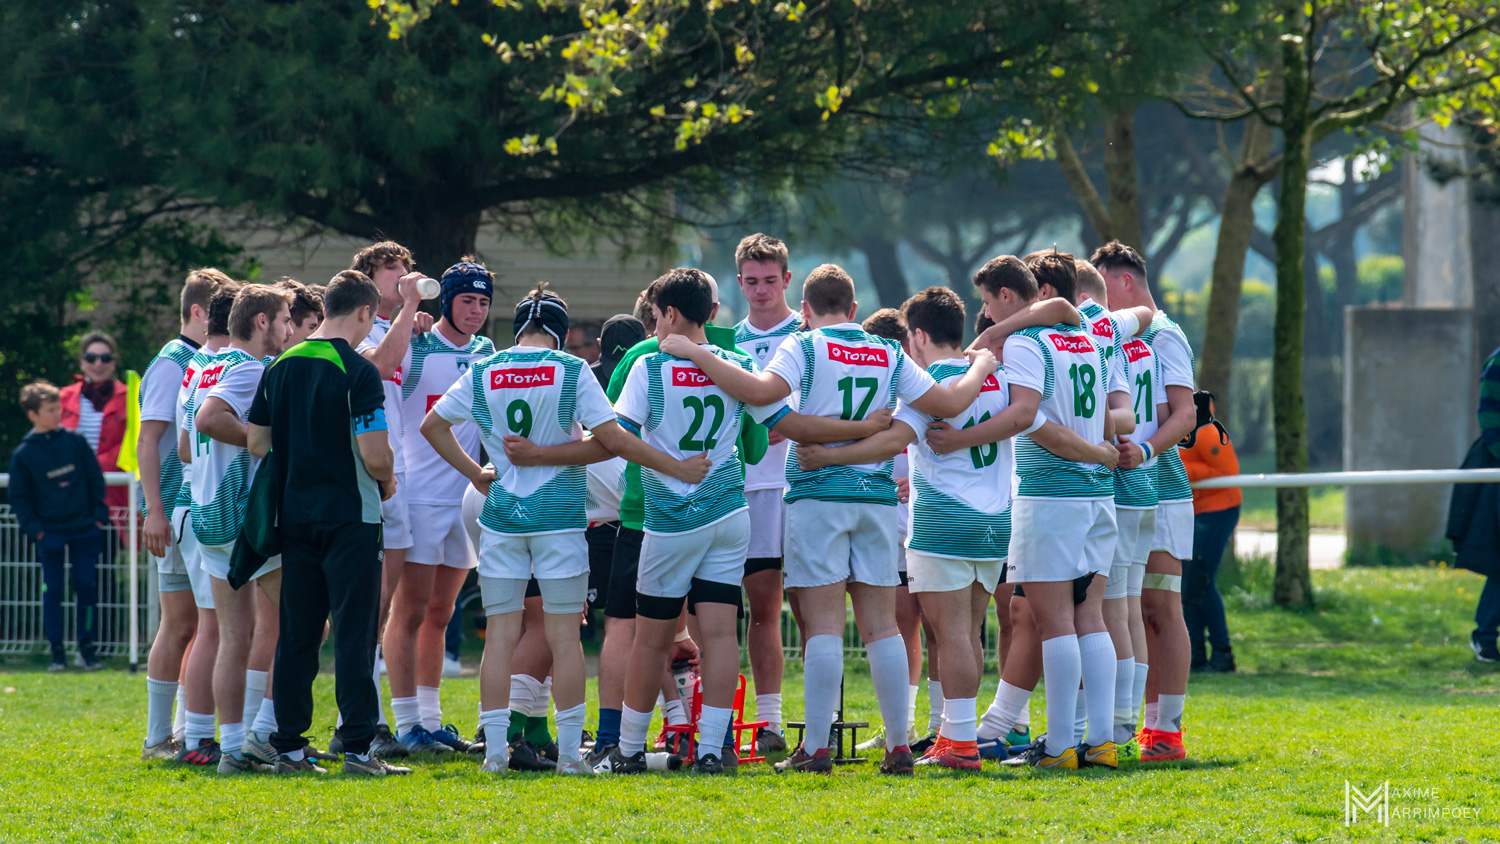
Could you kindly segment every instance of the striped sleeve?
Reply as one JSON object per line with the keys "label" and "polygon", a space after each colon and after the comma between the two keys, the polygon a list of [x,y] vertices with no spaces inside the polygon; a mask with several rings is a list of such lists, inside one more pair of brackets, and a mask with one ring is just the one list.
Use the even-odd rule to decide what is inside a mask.
{"label": "striped sleeve", "polygon": [[1486,361],[1481,374],[1478,407],[1478,421],[1481,439],[1487,449],[1493,457],[1500,459],[1500,349],[1497,349]]}

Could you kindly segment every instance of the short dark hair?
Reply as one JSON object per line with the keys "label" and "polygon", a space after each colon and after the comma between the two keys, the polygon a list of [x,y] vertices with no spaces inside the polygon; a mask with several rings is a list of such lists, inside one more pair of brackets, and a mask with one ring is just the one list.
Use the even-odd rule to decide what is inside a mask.
{"label": "short dark hair", "polygon": [[20,405],[24,412],[36,412],[40,410],[41,406],[49,402],[56,402],[60,400],[60,390],[47,380],[37,380],[26,385],[22,388],[20,396]]}
{"label": "short dark hair", "polygon": [[1075,264],[1077,284],[1076,289],[1080,296],[1086,295],[1098,302],[1106,301],[1108,296],[1106,285],[1102,276],[1096,268],[1090,263],[1081,259],[1076,259]]}
{"label": "short dark hair", "polygon": [[288,277],[283,277],[276,282],[275,286],[288,292],[290,299],[290,315],[293,322],[299,325],[310,315],[314,315],[321,319],[324,315],[325,306],[321,295],[311,287],[295,279]]}
{"label": "short dark hair", "polygon": [[823,264],[814,269],[804,281],[802,298],[815,315],[823,316],[848,313],[855,305],[855,292],[853,280],[846,271],[834,264]]}
{"label": "short dark hair", "polygon": [[290,307],[290,296],[285,289],[273,285],[261,284],[250,284],[242,287],[236,296],[229,318],[230,335],[234,340],[245,341],[251,339],[256,325],[256,317],[263,314],[270,320],[274,320],[281,309]]}
{"label": "short dark hair", "polygon": [[904,343],[908,340],[907,324],[901,312],[892,308],[882,308],[873,313],[862,322],[861,327],[868,334]]}
{"label": "short dark hair", "polygon": [[958,345],[962,343],[965,324],[965,311],[962,301],[954,291],[945,287],[931,286],[910,297],[901,307],[908,331],[923,330],[933,342],[942,345]]}
{"label": "short dark hair", "polygon": [[360,250],[352,260],[350,269],[358,271],[372,279],[375,272],[397,262],[403,263],[409,272],[416,270],[410,250],[394,241],[382,241]]}
{"label": "short dark hair", "polygon": [[1041,250],[1028,254],[1024,260],[1033,273],[1039,287],[1043,284],[1050,285],[1058,297],[1070,303],[1076,302],[1077,284],[1077,271],[1074,258],[1071,254],[1061,252],[1054,248],[1046,250]]}
{"label": "short dark hair", "polygon": [[699,269],[678,267],[670,270],[655,281],[649,289],[652,303],[658,311],[664,313],[670,307],[676,308],[683,317],[692,323],[701,325],[707,323],[712,314],[713,306],[713,292],[706,275]]}
{"label": "short dark hair", "polygon": [[1018,258],[1012,255],[1004,255],[990,259],[974,275],[974,285],[997,297],[1002,288],[1012,290],[1024,301],[1029,302],[1035,300],[1039,294],[1037,281],[1030,268]]}
{"label": "short dark hair", "polygon": [[328,285],[323,296],[323,304],[327,318],[332,319],[355,313],[359,308],[369,306],[373,314],[379,303],[379,293],[372,280],[362,272],[355,270],[346,270],[337,274]]}
{"label": "short dark hair", "polygon": [[1147,268],[1144,260],[1135,249],[1116,240],[1112,240],[1096,249],[1090,257],[1089,262],[1102,272],[1109,270],[1122,269],[1134,272],[1143,282],[1147,278]]}
{"label": "short dark hair", "polygon": [[93,330],[83,336],[80,341],[79,349],[80,355],[88,349],[88,347],[97,343],[102,343],[108,346],[111,353],[118,354],[116,343],[110,335],[102,331],[97,330]]}
{"label": "short dark hair", "polygon": [[768,261],[777,263],[784,274],[788,269],[788,250],[783,241],[762,233],[755,233],[743,238],[738,245],[735,252],[736,269],[738,274],[745,261]]}
{"label": "short dark hair", "polygon": [[985,310],[981,308],[976,316],[974,330],[976,335],[981,333],[996,324],[989,316]]}
{"label": "short dark hair", "polygon": [[239,290],[244,286],[241,282],[231,280],[220,283],[216,288],[209,304],[209,317],[207,327],[207,334],[211,336],[228,336],[230,315]]}
{"label": "short dark hair", "polygon": [[207,311],[216,290],[225,283],[233,283],[229,277],[221,271],[214,268],[199,268],[188,273],[180,296],[181,321],[184,325],[190,321],[193,307],[196,306]]}

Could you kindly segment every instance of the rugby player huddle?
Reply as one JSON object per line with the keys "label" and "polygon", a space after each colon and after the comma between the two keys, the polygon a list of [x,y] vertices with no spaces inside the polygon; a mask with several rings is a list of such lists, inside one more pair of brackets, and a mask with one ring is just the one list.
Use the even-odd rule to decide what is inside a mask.
{"label": "rugby player huddle", "polygon": [[[800,313],[787,306],[788,256],[782,241],[757,233],[739,243],[735,265],[750,314],[732,331],[711,325],[720,301],[715,280],[697,269],[673,268],[643,291],[635,316],[607,323],[598,365],[563,352],[570,324],[565,300],[541,284],[514,307],[514,345],[500,352],[480,333],[488,319],[495,279],[480,263],[464,259],[441,276],[438,321],[419,312],[418,274],[406,249],[388,241],[360,251],[350,271],[370,277],[381,294],[374,329],[358,350],[380,370],[397,481],[385,503],[381,647],[393,697],[367,752],[343,755],[346,772],[403,773],[382,758],[473,752],[487,772],[634,773],[648,770],[649,726],[660,701],[665,725],[693,724],[692,771],[734,771],[742,752],[783,752],[781,606],[789,600],[804,642],[804,740],[775,767],[782,772],[831,772],[830,739],[842,689],[848,600],[865,647],[883,724],[881,773],[910,774],[918,764],[978,771],[983,760],[1064,769],[1180,759],[1189,647],[1179,599],[1181,562],[1191,551],[1194,510],[1177,443],[1195,426],[1191,351],[1179,327],[1154,306],[1140,255],[1117,242],[1100,247],[1087,263],[1056,250],[990,259],[974,276],[982,331],[965,349],[965,307],[955,291],[934,286],[858,324],[854,282],[839,266],[821,265],[802,284]],[[152,361],[141,388],[147,547],[159,558],[163,626],[151,653],[145,759],[170,758],[227,771],[315,769],[285,764],[267,741],[277,722],[267,683],[276,636],[277,561],[256,572],[257,589],[230,589],[226,573],[255,464],[229,421],[242,423],[265,364],[295,340],[286,289],[236,283],[209,269],[190,275],[182,295],[183,332]],[[468,572],[476,566],[486,621],[477,734],[468,741],[442,715],[443,635]],[[588,607],[604,609],[597,728],[585,742],[585,674],[579,620]],[[747,640],[754,686],[754,746],[735,746],[740,622],[748,597]],[[992,597],[997,605],[1001,686],[981,716],[982,625]],[[921,739],[914,723],[923,653],[925,631],[932,721]],[[696,664],[700,692],[689,715],[669,665]],[[1045,675],[1047,734],[1030,736],[1029,696]]]}

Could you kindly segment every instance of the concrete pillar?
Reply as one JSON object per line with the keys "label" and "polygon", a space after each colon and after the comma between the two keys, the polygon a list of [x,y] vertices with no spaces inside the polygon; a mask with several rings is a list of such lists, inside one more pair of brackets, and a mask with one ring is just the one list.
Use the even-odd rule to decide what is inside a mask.
{"label": "concrete pillar", "polygon": [[1459,177],[1440,183],[1429,176],[1429,168],[1435,163],[1461,173],[1464,167],[1463,140],[1455,129],[1446,130],[1427,122],[1419,128],[1419,151],[1403,158],[1404,215],[1402,244],[1405,269],[1403,305],[1420,308],[1470,308],[1473,303],[1472,283],[1473,269],[1470,247],[1470,185],[1467,179]]}
{"label": "concrete pillar", "polygon": [[[1369,308],[1347,308],[1344,357],[1345,430],[1344,467],[1349,470],[1457,469],[1474,435],[1477,394],[1472,374],[1475,331],[1473,316],[1469,308]],[[1451,485],[1390,485],[1347,488],[1346,527],[1351,554],[1378,544],[1414,559],[1444,535]]]}

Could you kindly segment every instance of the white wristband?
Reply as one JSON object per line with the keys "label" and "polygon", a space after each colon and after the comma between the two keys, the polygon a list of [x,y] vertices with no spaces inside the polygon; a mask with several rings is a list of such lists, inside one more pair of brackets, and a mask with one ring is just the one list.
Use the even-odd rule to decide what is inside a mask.
{"label": "white wristband", "polygon": [[1150,461],[1154,455],[1149,441],[1143,441],[1140,446],[1143,453],[1142,462],[1143,464]]}
{"label": "white wristband", "polygon": [[681,629],[683,630],[678,631],[674,640],[674,643],[679,643],[690,638],[690,634],[686,628]]}

